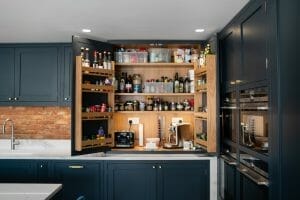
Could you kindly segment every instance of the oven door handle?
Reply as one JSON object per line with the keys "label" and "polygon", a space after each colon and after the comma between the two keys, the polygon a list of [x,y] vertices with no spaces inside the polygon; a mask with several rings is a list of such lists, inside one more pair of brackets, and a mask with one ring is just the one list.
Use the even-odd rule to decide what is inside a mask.
{"label": "oven door handle", "polygon": [[233,159],[227,156],[223,155],[221,157],[224,161],[226,163],[231,166],[237,166],[237,164],[236,160]]}
{"label": "oven door handle", "polygon": [[269,187],[269,181],[265,178],[262,176],[251,170],[246,169],[248,168],[242,167],[241,166],[237,168],[238,171],[245,176],[254,182],[258,185],[261,185]]}

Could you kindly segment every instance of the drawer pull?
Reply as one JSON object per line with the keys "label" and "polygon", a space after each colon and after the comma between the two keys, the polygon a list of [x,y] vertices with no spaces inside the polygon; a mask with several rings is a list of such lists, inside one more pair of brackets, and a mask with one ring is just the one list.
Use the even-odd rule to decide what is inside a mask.
{"label": "drawer pull", "polygon": [[69,165],[71,166],[67,166],[71,169],[83,169],[84,167],[85,166],[77,165]]}

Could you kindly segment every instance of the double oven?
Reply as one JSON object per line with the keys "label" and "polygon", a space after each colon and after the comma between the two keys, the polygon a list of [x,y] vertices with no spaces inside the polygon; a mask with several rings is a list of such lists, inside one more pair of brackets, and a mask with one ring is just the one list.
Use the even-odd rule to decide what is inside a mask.
{"label": "double oven", "polygon": [[[258,191],[259,198],[266,199],[268,195],[269,175],[268,171],[269,149],[269,138],[270,134],[268,130],[269,122],[269,97],[268,93],[269,88],[264,86],[252,87],[254,88],[227,90],[229,91],[221,95],[221,149],[220,174],[220,186],[219,190],[221,199],[243,199],[242,197],[248,191],[252,184],[256,185],[260,191]],[[235,196],[239,194],[239,198]]]}

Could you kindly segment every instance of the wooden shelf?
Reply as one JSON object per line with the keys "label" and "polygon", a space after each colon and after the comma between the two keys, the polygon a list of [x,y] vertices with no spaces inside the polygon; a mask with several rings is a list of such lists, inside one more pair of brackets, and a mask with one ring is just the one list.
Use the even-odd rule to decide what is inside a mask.
{"label": "wooden shelf", "polygon": [[116,96],[192,96],[195,94],[193,93],[115,93]]}
{"label": "wooden shelf", "polygon": [[118,111],[114,113],[127,114],[150,114],[148,113],[156,114],[154,113],[160,114],[164,114],[162,113],[167,114],[192,114],[195,112],[191,111]]}
{"label": "wooden shelf", "polygon": [[121,67],[130,66],[138,66],[142,67],[151,66],[158,66],[156,67],[163,66],[180,67],[194,67],[195,64],[193,63],[116,63],[115,66],[123,66]]}
{"label": "wooden shelf", "polygon": [[196,86],[195,85],[195,90],[196,94],[198,91],[200,93],[207,92],[207,86],[205,83],[204,85]]}
{"label": "wooden shelf", "polygon": [[201,68],[198,68],[194,69],[194,75],[197,76],[201,76],[205,74],[206,72],[207,74],[207,66],[201,66]]}
{"label": "wooden shelf", "polygon": [[195,112],[194,115],[195,117],[200,118],[206,119],[207,117],[207,113],[205,112]]}
{"label": "wooden shelf", "polygon": [[197,138],[195,138],[195,141],[196,143],[201,145],[207,147],[208,142],[204,140]]}
{"label": "wooden shelf", "polygon": [[82,67],[82,74],[84,75],[99,76],[113,76],[114,74],[114,70],[103,69],[88,67]]}
{"label": "wooden shelf", "polygon": [[82,149],[87,149],[91,148],[100,147],[111,146],[112,144],[112,138],[106,138],[105,137],[104,142],[99,139],[93,139],[83,140],[82,143]]}
{"label": "wooden shelf", "polygon": [[82,92],[88,92],[103,93],[109,93],[114,92],[114,87],[109,85],[110,86],[106,85],[102,85],[88,84],[84,83],[83,85],[82,83]]}
{"label": "wooden shelf", "polygon": [[113,113],[111,112],[83,112],[82,115],[82,120],[104,120],[112,117]]}

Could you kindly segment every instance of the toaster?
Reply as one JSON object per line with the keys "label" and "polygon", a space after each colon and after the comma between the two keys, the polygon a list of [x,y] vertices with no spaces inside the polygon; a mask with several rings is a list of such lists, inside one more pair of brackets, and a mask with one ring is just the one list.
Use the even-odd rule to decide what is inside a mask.
{"label": "toaster", "polygon": [[130,131],[119,131],[121,132],[116,132],[114,133],[115,147],[122,148],[133,148],[134,146],[134,133]]}

